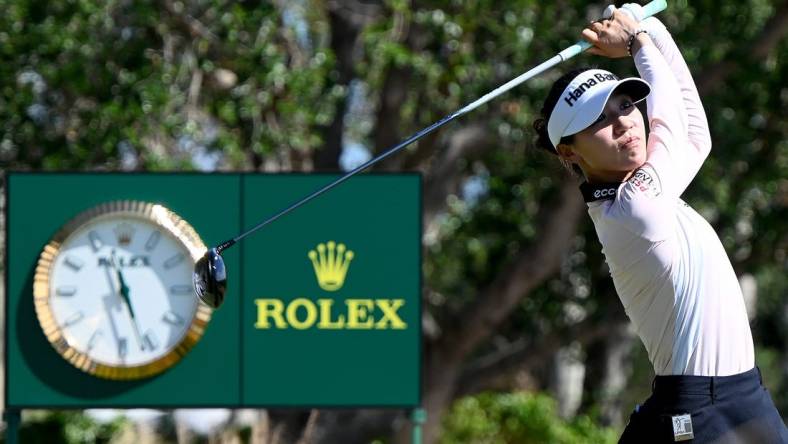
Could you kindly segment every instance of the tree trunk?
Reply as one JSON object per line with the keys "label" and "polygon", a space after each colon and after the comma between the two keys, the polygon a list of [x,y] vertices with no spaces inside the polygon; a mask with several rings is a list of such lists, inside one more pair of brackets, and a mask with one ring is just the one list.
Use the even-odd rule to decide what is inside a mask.
{"label": "tree trunk", "polygon": [[[7,239],[5,239],[5,235],[6,231],[5,226],[7,222],[5,218],[7,202],[5,200],[6,192],[5,188],[6,184],[6,178],[4,172],[0,174],[0,274],[5,276],[7,265],[5,262],[5,252]],[[5,294],[6,290],[5,285],[6,279],[2,279],[0,283],[0,356],[5,356],[5,315]],[[0,362],[0,381],[6,381],[5,376],[5,362]],[[0,383],[0,399],[5,399],[5,383]],[[4,413],[4,404],[0,408],[0,413]]]}
{"label": "tree trunk", "polygon": [[[606,267],[599,263],[590,267],[599,270],[596,280],[600,282],[596,285],[599,294],[603,295],[603,312],[601,317],[596,320],[597,324],[606,326],[604,334],[587,348],[587,375],[584,393],[586,397],[583,402],[584,408],[595,406],[600,407],[600,421],[602,425],[617,427],[622,425],[624,418],[624,406],[621,397],[632,374],[631,355],[633,348],[639,340],[615,292]],[[593,261],[603,261],[602,256]]]}
{"label": "tree trunk", "polygon": [[[335,84],[344,86],[347,91],[354,75],[355,57],[357,41],[360,30],[357,24],[347,18],[337,10],[330,8],[328,12],[331,26],[331,33],[330,46],[336,57],[338,77]],[[336,171],[340,170],[339,161],[343,144],[344,120],[348,105],[348,99],[347,94],[336,103],[334,117],[331,123],[322,129],[323,139],[323,146],[314,154],[314,169],[320,171]]]}
{"label": "tree trunk", "polygon": [[[425,385],[426,389],[422,401],[422,406],[426,413],[427,419],[422,430],[424,444],[434,444],[439,438],[441,429],[441,419],[455,397],[457,384],[462,366],[462,357],[446,355],[439,350],[425,355],[427,370],[425,377]],[[407,426],[399,429],[393,441],[397,444],[406,444],[410,442],[411,423]]]}
{"label": "tree trunk", "polygon": [[625,411],[628,407],[623,405],[621,396],[632,373],[632,364],[631,355],[632,349],[638,339],[627,320],[618,323],[611,328],[611,334],[605,337],[603,358],[604,362],[604,374],[600,383],[601,424],[608,426],[619,427],[623,425]]}
{"label": "tree trunk", "polygon": [[583,384],[585,377],[585,364],[582,356],[583,350],[579,343],[573,343],[558,350],[554,355],[550,385],[550,390],[557,401],[559,416],[565,419],[569,419],[575,416],[581,404],[583,397]]}

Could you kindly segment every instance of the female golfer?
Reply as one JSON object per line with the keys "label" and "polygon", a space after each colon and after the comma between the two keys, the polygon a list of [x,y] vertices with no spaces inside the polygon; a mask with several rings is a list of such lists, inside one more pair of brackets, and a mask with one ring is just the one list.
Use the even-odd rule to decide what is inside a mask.
{"label": "female golfer", "polygon": [[[711,142],[705,115],[693,79],[672,37],[656,18],[637,23],[626,11],[615,10],[610,18],[594,22],[582,31],[582,37],[593,45],[589,52],[611,58],[632,56],[641,78],[620,79],[605,70],[591,69],[573,71],[555,82],[545,102],[541,118],[534,123],[540,146],[586,178],[581,189],[619,296],[646,349],[656,374],[650,397],[634,410],[620,442],[669,442],[689,440],[696,442],[788,443],[788,432],[764,386],[754,362],[753,342],[741,290],[727,255],[712,227],[680,198],[710,152]],[[646,98],[650,133],[647,138],[644,117],[635,105]]]}

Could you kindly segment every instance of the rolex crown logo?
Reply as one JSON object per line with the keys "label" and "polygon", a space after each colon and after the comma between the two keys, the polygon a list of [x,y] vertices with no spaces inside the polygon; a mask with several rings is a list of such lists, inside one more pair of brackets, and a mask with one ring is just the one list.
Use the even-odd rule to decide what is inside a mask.
{"label": "rolex crown logo", "polygon": [[118,241],[118,245],[122,246],[126,246],[130,244],[133,235],[135,230],[130,224],[124,222],[119,224],[114,228],[114,232]]}
{"label": "rolex crown logo", "polygon": [[319,286],[326,291],[337,291],[343,286],[349,265],[354,256],[353,251],[347,250],[346,246],[341,243],[337,244],[333,241],[329,241],[325,244],[321,243],[317,245],[316,250],[310,250],[308,256],[313,265]]}

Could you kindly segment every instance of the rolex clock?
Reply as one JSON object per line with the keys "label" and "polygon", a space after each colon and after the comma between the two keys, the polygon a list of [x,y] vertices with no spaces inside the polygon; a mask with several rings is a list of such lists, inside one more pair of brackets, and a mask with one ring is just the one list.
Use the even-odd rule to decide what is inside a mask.
{"label": "rolex clock", "polygon": [[191,282],[194,263],[207,249],[192,226],[162,205],[135,201],[112,201],[85,211],[63,226],[44,248],[39,257],[34,280],[34,304],[38,320],[46,337],[57,352],[75,367],[101,378],[122,380],[146,378],[160,373],[178,362],[199,341],[211,315],[211,309],[201,303],[194,295]]}

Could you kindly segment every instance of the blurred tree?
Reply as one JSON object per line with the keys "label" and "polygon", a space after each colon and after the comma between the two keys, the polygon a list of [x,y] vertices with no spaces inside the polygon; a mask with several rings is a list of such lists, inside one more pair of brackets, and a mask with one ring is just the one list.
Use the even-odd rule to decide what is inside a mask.
{"label": "blurred tree", "polygon": [[[601,15],[603,2],[514,0],[503,4],[489,0],[304,0],[267,2],[218,0],[62,1],[0,0],[0,157],[2,169],[139,170],[191,169],[260,171],[337,169],[350,140],[376,154],[575,42],[582,24]],[[425,181],[424,404],[428,411],[428,443],[439,437],[442,417],[455,399],[487,390],[547,390],[555,352],[570,345],[579,348],[587,366],[583,410],[601,412],[600,422],[620,425],[632,401],[647,392],[651,370],[636,339],[629,333],[593,231],[573,180],[564,177],[552,158],[530,153],[531,124],[552,81],[572,65],[595,64],[621,74],[636,74],[630,60],[605,60],[585,55],[532,81],[387,160],[379,170],[421,170]],[[755,339],[770,370],[765,378],[785,413],[788,408],[788,308],[786,210],[788,206],[788,139],[784,113],[788,100],[785,34],[788,30],[788,3],[784,0],[676,1],[661,16],[681,47],[699,85],[713,133],[714,151],[684,198],[714,224],[739,274],[754,275],[759,302],[753,324]],[[301,437],[308,426],[315,442],[365,442],[375,436],[406,440],[405,413],[371,410],[269,413],[259,430],[279,430],[284,436]]]}
{"label": "blurred tree", "polygon": [[76,411],[59,411],[51,412],[37,411],[26,414],[25,421],[19,432],[19,442],[33,444],[109,444],[128,423],[126,419],[121,418],[105,423],[99,423]]}
{"label": "blurred tree", "polygon": [[592,443],[596,444],[617,442],[618,436],[615,430],[598,427],[591,418],[586,416],[579,416],[569,423],[558,421],[555,401],[547,396],[516,392],[508,394],[496,394],[486,393],[457,400],[444,423],[444,434],[439,442],[448,444],[459,443],[503,443],[535,444],[539,443],[572,444]]}

